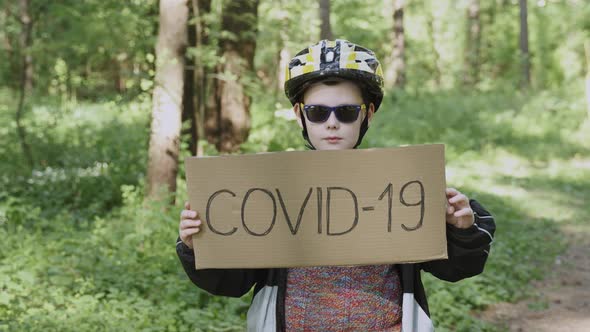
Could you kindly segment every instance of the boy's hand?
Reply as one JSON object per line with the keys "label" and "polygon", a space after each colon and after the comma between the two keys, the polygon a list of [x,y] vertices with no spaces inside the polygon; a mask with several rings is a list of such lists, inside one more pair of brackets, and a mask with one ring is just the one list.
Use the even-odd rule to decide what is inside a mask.
{"label": "boy's hand", "polygon": [[446,213],[446,222],[458,228],[466,229],[472,226],[474,222],[474,217],[473,212],[470,206],[468,197],[463,194],[457,190],[453,188],[446,188],[446,195],[448,203]]}
{"label": "boy's hand", "polygon": [[190,204],[187,202],[185,202],[184,210],[180,213],[179,235],[182,242],[187,246],[192,249],[193,247],[192,240],[192,236],[200,231],[201,221],[198,212],[190,210]]}

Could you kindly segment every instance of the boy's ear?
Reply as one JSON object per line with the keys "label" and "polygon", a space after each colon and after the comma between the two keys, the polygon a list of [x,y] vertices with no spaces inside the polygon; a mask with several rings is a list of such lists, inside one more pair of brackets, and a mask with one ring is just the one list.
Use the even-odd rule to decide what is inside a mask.
{"label": "boy's ear", "polygon": [[294,107],[293,105],[293,110],[295,114],[298,125],[303,129],[303,126],[301,116],[303,116],[301,111],[300,104],[301,103],[295,103]]}
{"label": "boy's ear", "polygon": [[367,125],[370,126],[371,122],[372,119],[375,112],[375,107],[373,103],[370,103],[367,111],[368,121]]}

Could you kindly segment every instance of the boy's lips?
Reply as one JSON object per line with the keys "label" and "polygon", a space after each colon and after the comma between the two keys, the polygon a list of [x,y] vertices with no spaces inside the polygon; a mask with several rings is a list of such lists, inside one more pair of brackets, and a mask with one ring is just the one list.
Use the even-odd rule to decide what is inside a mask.
{"label": "boy's lips", "polygon": [[333,136],[329,136],[331,137],[327,137],[323,139],[327,141],[330,143],[337,143],[343,139],[341,137]]}

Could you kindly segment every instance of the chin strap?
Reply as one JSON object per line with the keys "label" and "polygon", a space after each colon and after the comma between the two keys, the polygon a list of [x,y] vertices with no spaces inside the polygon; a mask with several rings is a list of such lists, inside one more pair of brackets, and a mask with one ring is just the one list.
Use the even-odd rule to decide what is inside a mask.
{"label": "chin strap", "polygon": [[308,149],[311,150],[316,150],[309,138],[306,125],[305,117],[302,112],[301,115],[302,127],[303,127],[302,131],[302,135],[303,137],[307,142],[308,143],[304,146]]}
{"label": "chin strap", "polygon": [[364,136],[368,129],[368,114],[366,114],[364,119],[361,125],[360,131],[359,132],[359,136],[357,142],[353,148],[356,149],[362,142],[362,140]]}

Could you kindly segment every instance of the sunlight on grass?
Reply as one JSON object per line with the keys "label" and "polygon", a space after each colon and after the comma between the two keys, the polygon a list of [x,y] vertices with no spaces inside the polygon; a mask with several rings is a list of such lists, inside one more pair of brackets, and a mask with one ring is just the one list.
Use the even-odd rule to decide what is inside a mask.
{"label": "sunlight on grass", "polygon": [[469,162],[451,162],[447,169],[447,182],[458,187],[465,186],[476,188],[477,191],[499,196],[517,202],[532,218],[548,218],[558,222],[573,222],[586,213],[590,213],[590,209],[587,205],[587,199],[590,195],[590,160],[577,157],[565,160],[555,159],[545,163],[531,162],[517,155],[501,149],[496,149],[489,151],[479,160],[473,160]]}

